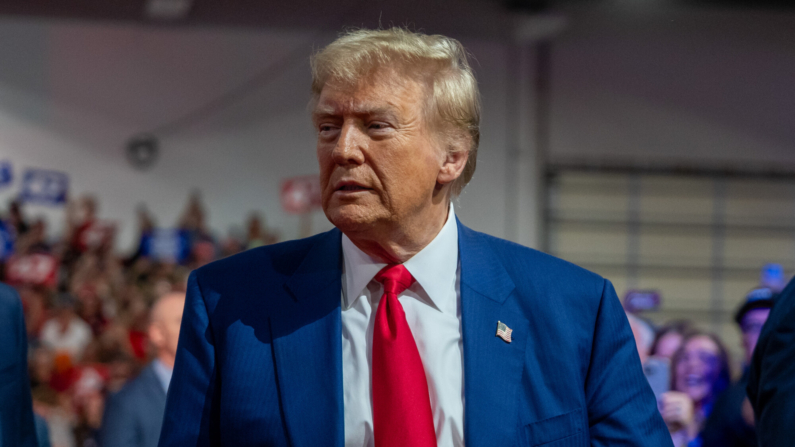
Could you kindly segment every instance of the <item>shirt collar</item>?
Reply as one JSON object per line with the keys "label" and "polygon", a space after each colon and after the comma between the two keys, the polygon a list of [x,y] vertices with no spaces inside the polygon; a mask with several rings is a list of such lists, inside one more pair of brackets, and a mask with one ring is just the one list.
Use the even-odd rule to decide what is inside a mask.
{"label": "shirt collar", "polygon": [[170,368],[158,359],[156,359],[152,362],[153,370],[154,372],[166,392],[168,391],[169,384],[174,370]]}
{"label": "shirt collar", "polygon": [[[458,232],[453,205],[451,202],[446,223],[441,230],[433,240],[417,254],[403,264],[412,275],[428,296],[437,309],[455,309],[455,306],[448,306],[449,292],[455,285],[458,263]],[[347,236],[343,234],[342,241],[345,278],[343,296],[343,310],[351,307],[376,275],[386,264],[371,257],[356,247]]]}

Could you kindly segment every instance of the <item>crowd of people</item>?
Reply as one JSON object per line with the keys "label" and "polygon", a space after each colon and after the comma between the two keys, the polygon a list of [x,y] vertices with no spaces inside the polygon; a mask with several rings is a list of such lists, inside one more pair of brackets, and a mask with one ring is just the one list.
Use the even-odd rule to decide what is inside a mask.
{"label": "crowd of people", "polygon": [[[276,241],[277,235],[263,227],[261,216],[249,216],[246,236],[218,239],[207,229],[204,208],[197,193],[190,197],[181,219],[173,230],[160,230],[144,207],[139,210],[140,239],[137,250],[131,256],[121,257],[113,251],[115,227],[98,217],[98,202],[88,195],[66,206],[66,220],[62,236],[56,240],[47,238],[47,222],[42,219],[29,219],[21,202],[12,202],[7,210],[0,211],[0,228],[7,243],[0,253],[0,280],[14,286],[22,301],[29,345],[29,373],[35,413],[39,422],[40,442],[50,441],[51,447],[89,447],[101,444],[103,421],[114,400],[108,400],[167,351],[176,352],[176,339],[163,322],[182,312],[181,307],[161,303],[164,297],[185,292],[189,271],[218,258]],[[105,437],[118,437],[122,429],[112,432]]]}
{"label": "crowd of people", "polygon": [[[188,272],[213,260],[278,240],[254,214],[248,220],[246,237],[217,240],[207,228],[204,209],[197,194],[192,195],[182,217],[166,242],[145,207],[139,210],[140,241],[137,249],[130,257],[119,257],[113,250],[114,228],[97,218],[98,204],[90,195],[67,205],[65,230],[59,240],[48,240],[45,220],[28,220],[21,203],[13,201],[5,214],[0,214],[6,233],[11,236],[13,249],[4,252],[0,276],[16,288],[23,303],[29,343],[29,371],[35,414],[52,447],[81,447],[121,445],[113,442],[125,434],[125,425],[136,407],[119,392],[136,377],[163,383],[163,392],[150,398],[156,406],[138,405],[144,418],[151,418],[156,431],[149,439],[122,445],[155,445],[159,428],[159,416],[151,417],[163,408],[174,354]],[[701,330],[688,321],[676,321],[657,328],[641,317],[628,313],[640,357],[676,446],[755,446],[753,413],[745,395],[746,373],[733,383],[727,348],[718,336]],[[775,290],[763,287],[752,291],[734,318],[742,335],[747,365],[773,302]]]}
{"label": "crowd of people", "polygon": [[[728,351],[720,337],[696,327],[688,320],[673,321],[657,329],[639,316],[628,314],[642,364],[658,400],[658,407],[671,433],[675,447],[749,447],[757,446],[753,410],[746,395],[749,365],[762,328],[770,313],[777,291],[768,287],[758,287],[749,292],[734,318],[741,335],[743,347],[743,370],[738,380],[734,381]],[[664,384],[656,386],[661,370]]]}

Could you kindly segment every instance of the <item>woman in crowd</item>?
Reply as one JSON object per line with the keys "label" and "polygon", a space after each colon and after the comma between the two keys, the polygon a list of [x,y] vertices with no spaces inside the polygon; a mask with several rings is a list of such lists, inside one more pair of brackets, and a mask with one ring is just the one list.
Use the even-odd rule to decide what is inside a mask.
{"label": "woman in crowd", "polygon": [[718,337],[712,334],[699,331],[693,331],[684,336],[681,346],[672,357],[672,391],[664,394],[661,403],[661,412],[672,433],[673,442],[676,447],[699,447],[701,443],[701,431],[717,396],[730,385],[730,364],[726,348]]}
{"label": "woman in crowd", "polygon": [[658,330],[653,344],[651,350],[650,355],[660,358],[664,358],[670,360],[680,347],[685,335],[692,330],[692,322],[685,320],[675,320],[662,327]]}

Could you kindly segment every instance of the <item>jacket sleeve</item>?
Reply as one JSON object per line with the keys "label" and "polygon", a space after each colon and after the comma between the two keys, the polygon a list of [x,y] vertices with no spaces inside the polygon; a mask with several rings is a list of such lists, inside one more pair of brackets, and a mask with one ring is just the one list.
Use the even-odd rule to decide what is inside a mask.
{"label": "jacket sleeve", "polygon": [[605,279],[595,323],[590,361],[585,386],[585,392],[588,409],[591,442],[591,446],[672,446],[671,437],[657,407],[654,395],[643,373],[633,336],[627,319],[611,283]]}
{"label": "jacket sleeve", "polygon": [[1,342],[9,343],[9,350],[0,350],[9,354],[7,361],[0,360],[0,401],[3,405],[0,409],[0,445],[11,445],[23,447],[33,447],[37,446],[36,432],[34,422],[30,384],[28,377],[27,337],[21,301],[15,290],[7,286],[0,284],[0,337],[7,338]]}
{"label": "jacket sleeve", "polygon": [[102,421],[102,425],[99,434],[99,444],[103,447],[134,447],[141,444],[140,436],[136,431],[136,426],[137,422],[135,416],[132,411],[131,403],[125,401],[122,395],[117,394],[110,396],[107,401]]}
{"label": "jacket sleeve", "polygon": [[169,387],[163,424],[159,443],[159,447],[208,446],[220,445],[218,429],[219,422],[218,399],[216,383],[217,377],[214,334],[210,322],[207,304],[202,293],[196,270],[189,276],[186,300],[181,325],[174,371]]}

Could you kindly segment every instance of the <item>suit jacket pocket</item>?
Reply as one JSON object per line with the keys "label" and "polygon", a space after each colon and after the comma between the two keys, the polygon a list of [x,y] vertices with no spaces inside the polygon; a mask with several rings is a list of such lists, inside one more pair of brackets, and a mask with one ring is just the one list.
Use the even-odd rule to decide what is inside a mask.
{"label": "suit jacket pocket", "polygon": [[581,408],[573,411],[556,416],[531,423],[525,426],[526,435],[530,445],[536,446],[578,434],[583,430],[583,421]]}

